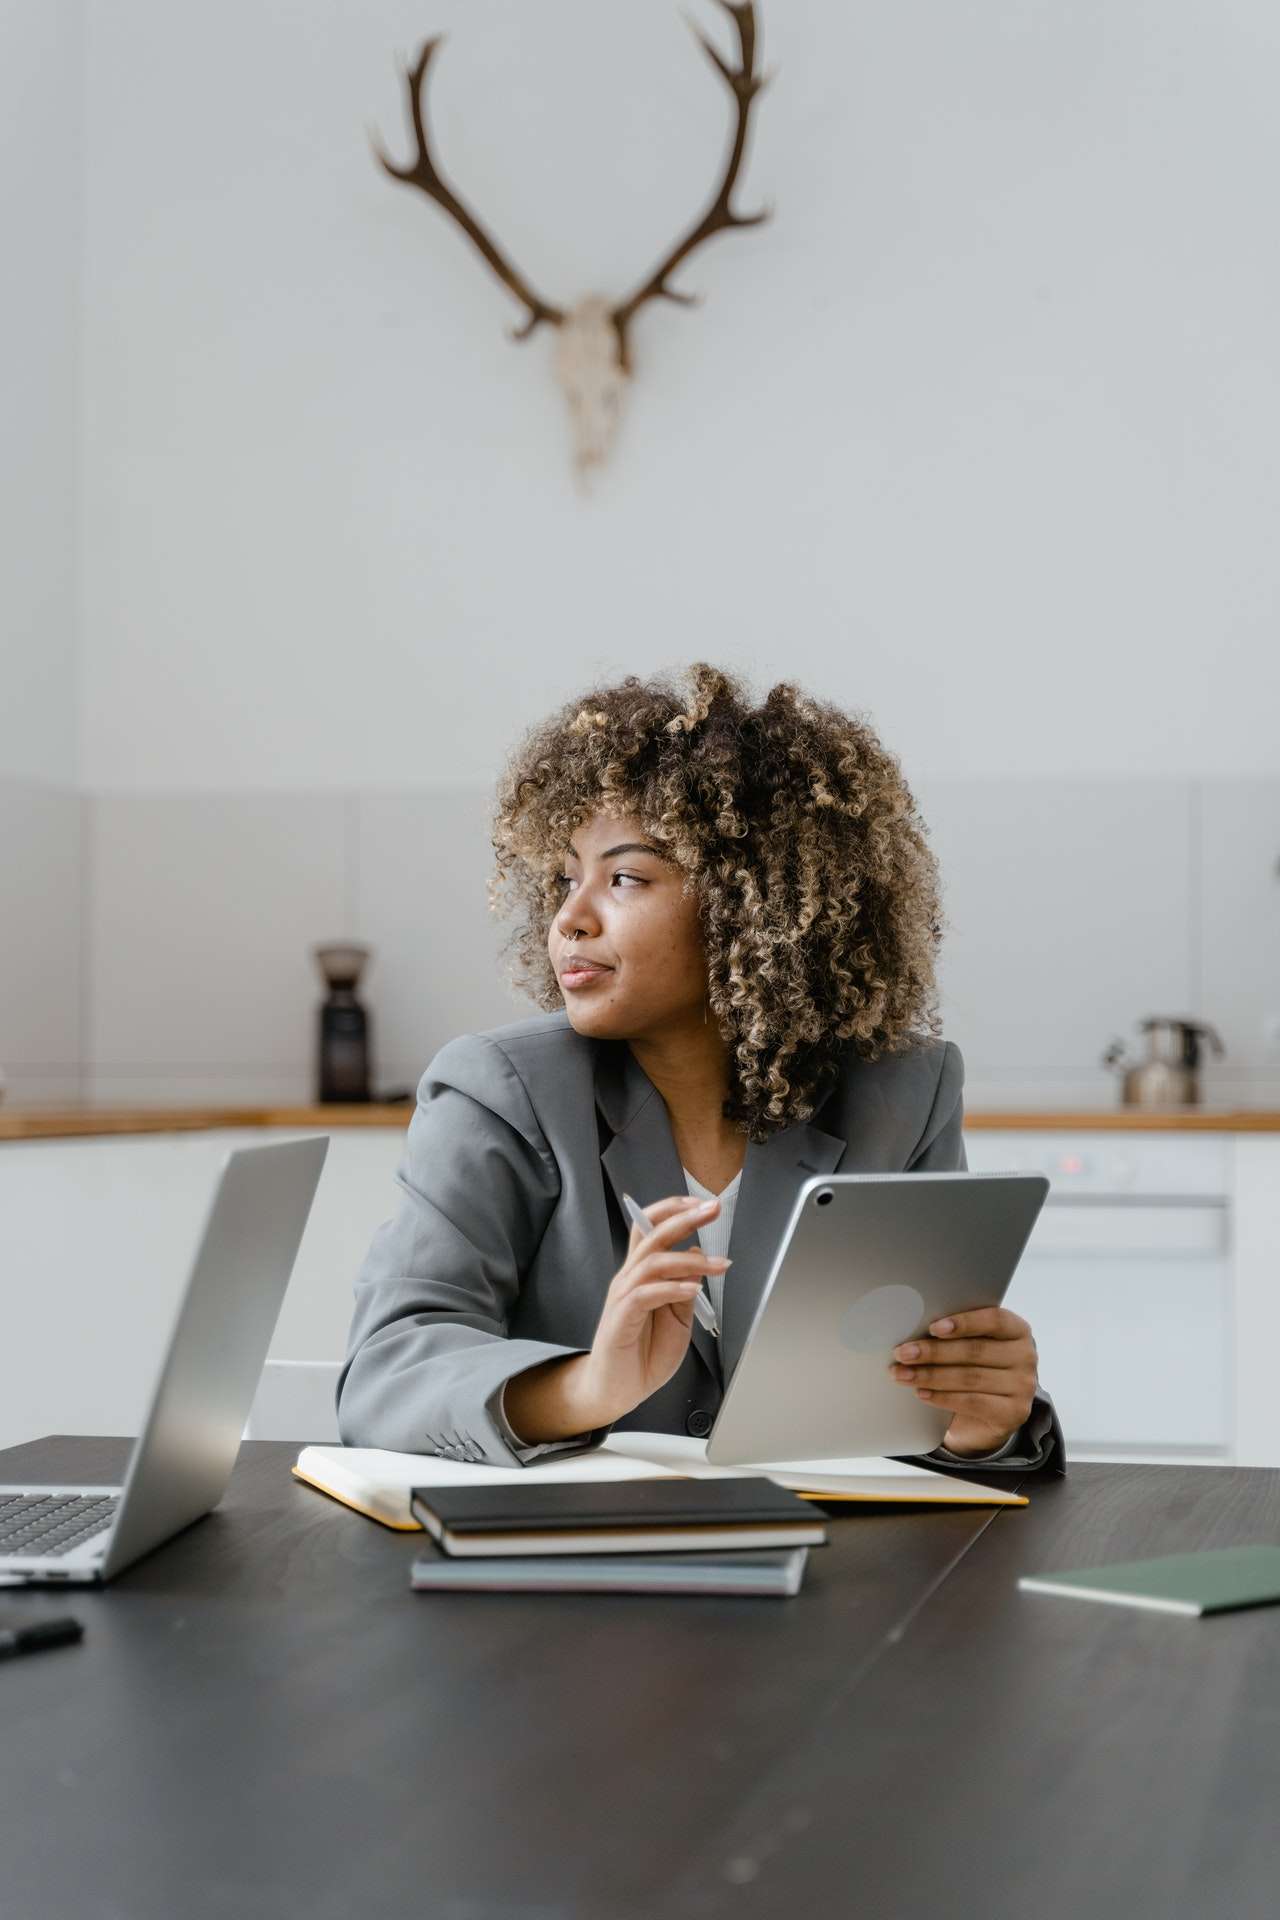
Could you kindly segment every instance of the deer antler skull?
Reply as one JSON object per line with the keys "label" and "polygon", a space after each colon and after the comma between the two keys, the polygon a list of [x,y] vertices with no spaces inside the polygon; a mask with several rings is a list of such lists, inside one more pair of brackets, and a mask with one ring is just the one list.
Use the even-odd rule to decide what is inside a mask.
{"label": "deer antler skull", "polygon": [[405,74],[409,110],[418,149],[410,165],[398,168],[375,144],[377,158],[390,177],[420,189],[456,221],[506,287],[527,310],[524,322],[512,330],[512,338],[526,340],[543,321],[559,329],[555,371],[567,398],[575,460],[580,477],[604,460],[614,439],[626,385],[632,371],[629,330],[636,313],[649,301],[660,298],[686,305],[696,304],[698,297],[671,287],[669,278],[694,249],[718,232],[760,224],[769,217],[768,209],[749,214],[735,213],[730,203],[744,155],[752,103],[767,82],[755,69],[756,23],[753,0],[717,0],[732,19],[739,41],[740,65],[732,68],[709,39],[697,32],[701,45],[732,91],[735,114],[733,135],[720,182],[705,212],[626,300],[615,304],[593,293],[566,310],[544,300],[515,268],[444,179],[433,159],[426,127],[423,94],[428,68],[442,36],[437,35],[424,42],[416,65]]}

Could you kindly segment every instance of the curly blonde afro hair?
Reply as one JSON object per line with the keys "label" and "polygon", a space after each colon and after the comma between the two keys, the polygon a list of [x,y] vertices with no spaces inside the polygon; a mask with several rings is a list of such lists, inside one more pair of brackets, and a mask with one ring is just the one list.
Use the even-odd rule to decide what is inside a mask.
{"label": "curly blonde afro hair", "polygon": [[703,662],[694,662],[683,694],[670,674],[594,687],[530,730],[509,758],[499,781],[491,837],[497,864],[486,889],[490,911],[506,916],[505,888],[515,895],[517,924],[503,952],[516,955],[510,981],[547,1011],[564,1005],[546,941],[561,899],[558,877],[571,835],[596,813],[636,817],[683,871],[685,892],[696,894],[708,971],[708,1004],[727,1046],[730,1090],[722,1113],[753,1141],[811,1118],[837,1075],[847,1042],[867,1061],[941,1034],[933,963],[942,937],[937,863],[898,761],[866,723],[781,681],[757,706],[736,677]]}

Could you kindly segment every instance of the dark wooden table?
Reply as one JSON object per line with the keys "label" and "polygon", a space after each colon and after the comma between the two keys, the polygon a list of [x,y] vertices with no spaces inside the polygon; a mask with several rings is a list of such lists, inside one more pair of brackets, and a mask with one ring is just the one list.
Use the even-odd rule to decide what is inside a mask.
{"label": "dark wooden table", "polygon": [[[1076,1465],[1065,1480],[1027,1481],[1027,1509],[828,1511],[832,1544],[814,1551],[797,1599],[411,1593],[412,1536],[381,1529],[291,1478],[292,1445],[246,1442],[222,1507],[100,1591],[0,1589],[0,1618],[76,1613],[87,1628],[81,1645],[0,1664],[0,1914],[7,1920],[533,1920],[889,1916],[896,1920],[1103,1920],[1273,1920],[1280,1908],[1276,1815],[1280,1741],[1280,1607],[1196,1620],[1017,1592],[1020,1572],[1280,1536],[1280,1472],[1256,1469]],[[56,1437],[0,1452],[0,1480],[120,1479],[128,1441]]]}

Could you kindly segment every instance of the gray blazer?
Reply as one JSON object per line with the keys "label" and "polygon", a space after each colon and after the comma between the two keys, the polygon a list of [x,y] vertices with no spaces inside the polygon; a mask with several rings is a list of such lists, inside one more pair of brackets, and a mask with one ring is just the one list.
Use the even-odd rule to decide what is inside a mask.
{"label": "gray blazer", "polygon": [[[687,1190],[665,1103],[624,1041],[597,1041],[574,1031],[563,1009],[448,1041],[422,1075],[396,1179],[402,1193],[397,1212],[377,1229],[355,1285],[355,1307],[335,1401],[343,1444],[442,1454],[455,1459],[513,1466],[549,1449],[519,1443],[500,1402],[506,1380],[535,1364],[590,1350],[609,1284],[626,1258],[630,1236],[620,1199],[624,1189],[644,1204]],[[747,1145],[731,1236],[732,1280],[725,1285],[720,1341],[695,1321],[685,1360],[670,1381],[615,1424],[618,1428],[706,1435],[740,1355],[800,1181],[811,1172],[964,1169],[961,1054],[954,1043],[929,1040],[872,1064],[851,1053],[815,1119]],[[1066,1470],[1062,1432],[1049,1395],[1039,1392],[1029,1422],[989,1462],[1011,1470]],[[613,1429],[605,1426],[555,1446],[576,1449],[597,1444]],[[940,1449],[916,1459],[934,1468],[958,1459]]]}

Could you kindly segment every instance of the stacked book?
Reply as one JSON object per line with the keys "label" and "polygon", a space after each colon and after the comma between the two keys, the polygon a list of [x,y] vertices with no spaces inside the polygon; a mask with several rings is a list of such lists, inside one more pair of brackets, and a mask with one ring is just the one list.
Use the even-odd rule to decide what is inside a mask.
{"label": "stacked book", "polygon": [[516,1485],[424,1485],[412,1489],[411,1509],[429,1537],[412,1565],[411,1584],[416,1590],[484,1589],[532,1591],[683,1592],[793,1596],[800,1588],[810,1546],[827,1544],[826,1528],[808,1504],[794,1492],[754,1475],[703,1480],[668,1477],[599,1483],[543,1482],[532,1474]]}
{"label": "stacked book", "polygon": [[319,1445],[303,1446],[292,1469],[295,1477],[388,1528],[418,1535],[411,1583],[421,1590],[486,1587],[500,1590],[663,1591],[793,1595],[799,1590],[810,1546],[827,1544],[826,1528],[811,1503],[842,1503],[846,1511],[966,1504],[1027,1506],[1026,1496],[889,1458],[801,1461],[716,1466],[706,1461],[706,1441],[682,1435],[628,1430],[612,1433],[596,1448],[541,1457],[529,1465],[499,1467],[383,1450]]}

